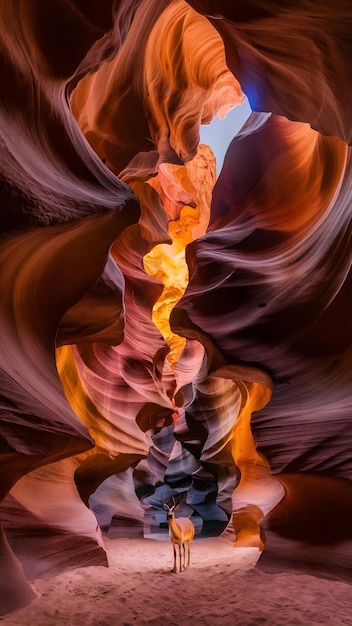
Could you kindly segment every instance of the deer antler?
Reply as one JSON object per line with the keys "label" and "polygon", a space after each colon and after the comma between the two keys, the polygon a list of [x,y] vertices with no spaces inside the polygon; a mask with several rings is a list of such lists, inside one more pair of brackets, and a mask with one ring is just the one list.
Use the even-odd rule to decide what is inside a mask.
{"label": "deer antler", "polygon": [[182,494],[179,496],[178,501],[178,503],[175,499],[173,495],[172,498],[172,506],[170,506],[166,503],[163,502],[162,497],[162,493],[160,496],[160,501],[163,508],[167,511],[172,510],[176,510],[180,505],[182,501]]}
{"label": "deer antler", "polygon": [[167,504],[162,501],[162,493],[160,496],[160,501],[162,506],[165,511],[169,511],[170,509],[170,508]]}
{"label": "deer antler", "polygon": [[181,505],[183,499],[183,495],[181,494],[179,494],[177,500],[172,496],[173,503],[175,510]]}

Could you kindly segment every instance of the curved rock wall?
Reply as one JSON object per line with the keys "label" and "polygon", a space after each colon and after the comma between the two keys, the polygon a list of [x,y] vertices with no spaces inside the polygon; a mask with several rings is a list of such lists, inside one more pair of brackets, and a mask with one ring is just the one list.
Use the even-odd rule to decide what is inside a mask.
{"label": "curved rock wall", "polygon": [[[160,501],[182,493],[184,514],[192,515],[198,534],[227,534],[235,546],[257,545],[264,550],[258,566],[266,570],[294,568],[342,578],[351,570],[351,333],[351,171],[351,9],[347,0],[331,3],[302,0],[295,4],[252,0],[244,6],[220,0],[102,1],[98,5],[77,1],[5,0],[0,7],[1,50],[0,134],[1,264],[0,394],[1,554],[0,614],[12,611],[32,600],[31,578],[52,575],[78,565],[107,564],[101,532],[146,534],[160,530],[165,522]],[[211,149],[199,146],[199,125],[243,102],[246,95],[253,112],[230,146],[217,182]],[[166,333],[157,311],[173,308]],[[172,332],[184,338],[174,349]],[[154,249],[148,271],[144,259]]]}

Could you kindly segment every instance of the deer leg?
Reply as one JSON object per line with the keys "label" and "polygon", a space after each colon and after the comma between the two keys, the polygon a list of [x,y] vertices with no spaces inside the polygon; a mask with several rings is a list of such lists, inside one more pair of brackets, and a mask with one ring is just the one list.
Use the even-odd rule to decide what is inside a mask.
{"label": "deer leg", "polygon": [[190,564],[190,552],[191,542],[192,541],[188,540],[188,567]]}
{"label": "deer leg", "polygon": [[174,543],[173,545],[173,550],[174,560],[174,564],[172,572],[176,573],[177,572],[176,559],[176,548]]}
{"label": "deer leg", "polygon": [[178,544],[179,548],[179,571],[182,572],[183,568],[182,561],[182,543]]}
{"label": "deer leg", "polygon": [[182,543],[182,571],[184,570],[186,566],[185,557],[185,543]]}

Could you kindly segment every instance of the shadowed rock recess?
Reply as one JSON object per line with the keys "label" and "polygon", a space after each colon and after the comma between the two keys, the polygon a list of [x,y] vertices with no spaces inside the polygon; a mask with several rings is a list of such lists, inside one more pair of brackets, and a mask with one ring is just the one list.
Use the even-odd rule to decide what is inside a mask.
{"label": "shadowed rock recess", "polygon": [[[0,192],[1,207],[0,446],[0,615],[27,605],[35,595],[30,582],[83,566],[107,565],[104,537],[148,537],[167,532],[162,503],[182,494],[181,514],[192,518],[198,536],[223,535],[229,539],[229,549],[254,545],[263,551],[256,567],[268,572],[294,570],[342,580],[352,578],[352,499],[351,266],[352,8],[350,0],[300,0],[284,3],[273,0],[249,0],[243,3],[211,0],[64,0],[2,0],[0,7]],[[248,100],[252,113],[230,144],[218,179],[212,148],[199,142],[199,128]]]}

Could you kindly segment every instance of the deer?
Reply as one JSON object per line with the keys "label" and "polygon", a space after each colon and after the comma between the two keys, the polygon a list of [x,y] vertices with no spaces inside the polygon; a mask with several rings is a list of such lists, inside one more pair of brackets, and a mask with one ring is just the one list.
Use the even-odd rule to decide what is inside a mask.
{"label": "deer", "polygon": [[172,498],[173,505],[169,507],[167,503],[162,503],[163,508],[167,513],[167,519],[169,527],[169,536],[173,546],[174,564],[172,571],[173,573],[177,573],[176,545],[178,545],[179,557],[179,571],[183,572],[186,566],[185,559],[185,544],[187,541],[188,547],[188,558],[187,565],[190,566],[190,547],[195,533],[195,529],[193,523],[189,518],[183,517],[175,518],[174,512],[180,505],[180,501],[177,505],[173,496]]}

